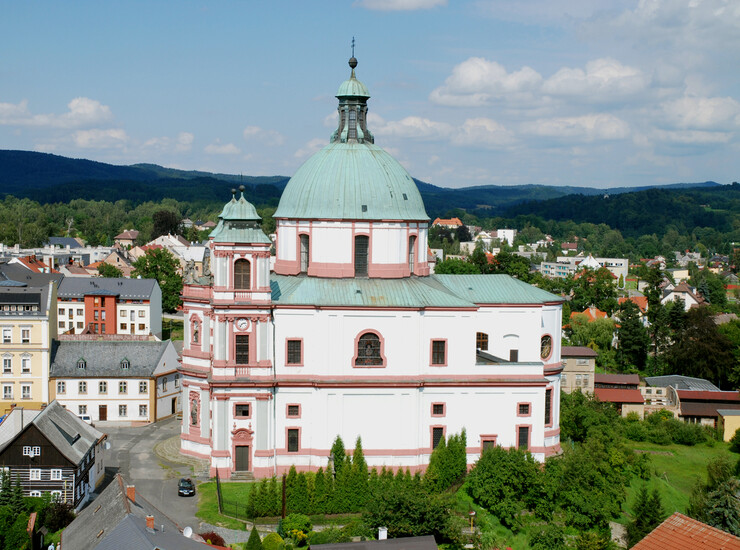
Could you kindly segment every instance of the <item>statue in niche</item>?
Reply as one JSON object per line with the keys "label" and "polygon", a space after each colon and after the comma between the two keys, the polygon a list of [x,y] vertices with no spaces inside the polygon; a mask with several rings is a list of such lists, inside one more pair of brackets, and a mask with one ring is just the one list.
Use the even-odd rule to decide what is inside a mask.
{"label": "statue in niche", "polygon": [[193,398],[191,402],[191,425],[194,425],[193,426],[197,425],[198,413],[198,406],[197,399]]}

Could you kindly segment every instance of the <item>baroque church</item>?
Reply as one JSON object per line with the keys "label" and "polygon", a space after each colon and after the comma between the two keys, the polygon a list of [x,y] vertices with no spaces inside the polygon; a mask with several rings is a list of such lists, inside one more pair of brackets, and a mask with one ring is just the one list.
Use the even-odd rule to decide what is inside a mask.
{"label": "baroque church", "polygon": [[326,468],[333,440],[339,435],[349,449],[360,436],[368,465],[424,470],[438,441],[466,429],[468,463],[472,465],[487,446],[527,448],[539,461],[559,451],[559,427],[561,298],[506,275],[432,275],[428,262],[427,237],[429,218],[413,179],[399,163],[376,144],[367,123],[368,88],[355,77],[356,58],[350,58],[351,75],[338,89],[338,126],[328,145],[303,164],[287,184],[277,210],[274,266],[271,270],[271,242],[260,227],[260,217],[242,193],[226,204],[209,239],[212,276],[188,279],[183,289],[185,339],[182,361],[183,418],[180,451],[210,461],[210,474],[226,477],[245,471],[259,477],[284,473],[294,464],[300,472]]}

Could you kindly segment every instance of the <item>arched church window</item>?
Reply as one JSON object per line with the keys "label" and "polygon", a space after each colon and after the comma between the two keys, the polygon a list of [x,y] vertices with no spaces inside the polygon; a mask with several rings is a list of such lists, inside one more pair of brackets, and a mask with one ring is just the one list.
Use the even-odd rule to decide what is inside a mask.
{"label": "arched church window", "polygon": [[355,237],[355,254],[354,252],[355,260],[355,277],[364,277],[368,276],[368,267],[369,245],[369,236],[360,235]]}
{"label": "arched church window", "polygon": [[249,289],[251,286],[251,265],[249,261],[245,259],[237,259],[234,264],[234,289]]}
{"label": "arched church window", "polygon": [[416,258],[416,250],[415,252],[416,244],[416,240],[417,240],[416,236],[409,236],[409,247],[408,256],[409,268],[410,274],[414,274],[414,266]]}
{"label": "arched church window", "polygon": [[308,235],[300,235],[300,273],[307,273],[308,268],[309,264],[309,247],[310,243]]}
{"label": "arched church window", "polygon": [[381,353],[381,344],[380,337],[373,333],[365,333],[357,340],[357,354],[355,362],[355,366],[378,366],[383,364],[383,359]]}

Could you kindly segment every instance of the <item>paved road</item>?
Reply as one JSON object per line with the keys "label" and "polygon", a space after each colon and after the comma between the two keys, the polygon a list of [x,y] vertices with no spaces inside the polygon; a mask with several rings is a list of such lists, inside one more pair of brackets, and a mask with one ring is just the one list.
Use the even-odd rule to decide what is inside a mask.
{"label": "paved road", "polygon": [[111,447],[106,453],[105,460],[106,470],[117,469],[127,482],[135,485],[137,491],[156,507],[164,512],[182,528],[189,526],[198,531],[200,521],[195,516],[197,509],[197,497],[178,497],[177,492],[177,484],[180,478],[192,476],[190,467],[165,460],[156,455],[153,448],[159,443],[178,434],[180,422],[175,417],[142,427],[121,427],[105,423],[97,423],[96,428],[108,434]]}

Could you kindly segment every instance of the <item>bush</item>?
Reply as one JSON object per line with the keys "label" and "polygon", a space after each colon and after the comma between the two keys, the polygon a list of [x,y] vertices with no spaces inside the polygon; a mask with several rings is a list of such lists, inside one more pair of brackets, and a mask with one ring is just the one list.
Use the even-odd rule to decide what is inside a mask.
{"label": "bush", "polygon": [[735,432],[733,436],[730,440],[730,451],[737,453],[740,453],[740,427]]}
{"label": "bush", "polygon": [[625,429],[625,435],[629,440],[641,442],[646,440],[648,436],[648,430],[643,423],[638,421],[633,423],[628,423]]}
{"label": "bush", "polygon": [[673,441],[671,435],[666,427],[662,425],[656,426],[651,429],[648,434],[648,440],[652,443],[660,445],[670,445]]}
{"label": "bush", "polygon": [[263,550],[283,550],[284,546],[285,546],[283,538],[277,533],[270,533],[266,535],[262,541],[262,546]]}
{"label": "bush", "polygon": [[283,539],[292,535],[293,532],[297,531],[306,534],[310,532],[312,528],[312,524],[310,518],[306,515],[294,513],[288,515],[283,519],[278,522],[277,532]]}
{"label": "bush", "polygon": [[529,547],[533,550],[566,550],[567,548],[565,544],[563,528],[555,524],[549,524],[534,532],[530,537],[529,542]]}
{"label": "bush", "polygon": [[219,546],[225,546],[225,542],[223,538],[217,533],[213,531],[207,531],[199,534],[207,543]]}
{"label": "bush", "polygon": [[705,430],[699,425],[686,423],[675,420],[679,425],[679,426],[674,435],[674,442],[681,445],[692,446],[704,442],[706,439]]}
{"label": "bush", "polygon": [[343,529],[335,528],[328,528],[321,531],[312,531],[309,535],[309,545],[326,544],[331,544],[351,542],[352,537],[346,534]]}

